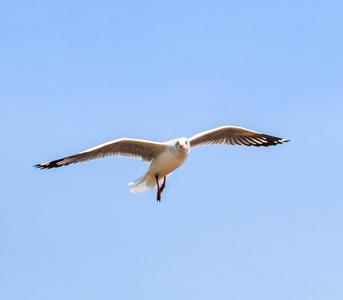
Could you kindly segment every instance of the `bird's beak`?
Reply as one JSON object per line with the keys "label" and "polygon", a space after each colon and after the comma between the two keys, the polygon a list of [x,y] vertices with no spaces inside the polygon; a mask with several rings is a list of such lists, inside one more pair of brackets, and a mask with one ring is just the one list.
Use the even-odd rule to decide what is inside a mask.
{"label": "bird's beak", "polygon": [[181,144],[180,143],[179,147],[182,148],[185,146]]}

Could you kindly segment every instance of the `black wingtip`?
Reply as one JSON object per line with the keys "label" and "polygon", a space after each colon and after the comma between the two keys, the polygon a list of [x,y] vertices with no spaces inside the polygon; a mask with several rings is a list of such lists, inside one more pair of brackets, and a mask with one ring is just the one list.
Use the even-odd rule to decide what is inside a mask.
{"label": "black wingtip", "polygon": [[265,138],[265,144],[260,145],[266,147],[270,146],[274,146],[285,143],[290,141],[290,140],[282,138],[272,136],[263,134],[265,135],[262,136]]}
{"label": "black wingtip", "polygon": [[37,169],[48,169],[48,167],[46,166],[41,165],[43,164],[39,164],[32,166]]}
{"label": "black wingtip", "polygon": [[[48,169],[57,168],[61,167],[65,165],[71,164],[72,163],[68,163],[62,164],[61,162],[66,159],[66,158],[61,158],[63,159],[60,159],[48,162],[35,165],[33,167],[40,169]],[[71,156],[67,158],[74,157],[75,156]]]}
{"label": "black wingtip", "polygon": [[35,165],[32,167],[39,169],[49,169],[61,167],[61,165],[58,165],[56,162],[58,161],[51,161],[53,162],[44,163]]}

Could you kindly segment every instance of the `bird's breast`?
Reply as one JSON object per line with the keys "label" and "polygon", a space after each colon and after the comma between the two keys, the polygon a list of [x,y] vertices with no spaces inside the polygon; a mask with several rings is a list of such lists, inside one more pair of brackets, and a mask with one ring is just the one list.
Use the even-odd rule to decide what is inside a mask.
{"label": "bird's breast", "polygon": [[149,169],[154,174],[158,173],[160,177],[166,176],[168,174],[172,172],[183,164],[187,158],[189,154],[189,151],[186,151],[181,150],[177,151],[166,151],[159,154],[152,162]]}

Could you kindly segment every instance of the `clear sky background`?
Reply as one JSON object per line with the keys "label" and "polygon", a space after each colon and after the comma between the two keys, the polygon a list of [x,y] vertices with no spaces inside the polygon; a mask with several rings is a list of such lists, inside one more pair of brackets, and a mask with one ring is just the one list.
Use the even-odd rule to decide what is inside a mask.
{"label": "clear sky background", "polygon": [[[340,1],[4,1],[0,5],[1,62],[0,93],[1,168],[0,235],[0,299],[342,299],[343,285],[342,117],[343,113],[343,5]],[[170,176],[160,204],[156,202],[156,192],[132,194],[128,183],[144,174],[149,165],[133,159],[113,157],[51,170],[36,170],[33,165],[67,156],[116,138],[129,137],[163,142],[177,137],[188,136],[223,125],[235,125],[292,140],[287,144],[265,148],[220,145],[194,148],[185,164]]]}

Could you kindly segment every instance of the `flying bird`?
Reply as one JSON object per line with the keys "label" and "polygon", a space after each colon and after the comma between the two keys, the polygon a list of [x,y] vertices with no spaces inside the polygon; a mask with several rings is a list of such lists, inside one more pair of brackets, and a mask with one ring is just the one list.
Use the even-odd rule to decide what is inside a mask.
{"label": "flying bird", "polygon": [[135,193],[139,192],[150,191],[157,187],[157,201],[161,201],[161,195],[166,185],[166,180],[171,174],[175,170],[181,166],[185,161],[190,153],[190,149],[197,146],[219,144],[252,146],[261,147],[273,146],[289,141],[289,140],[267,135],[240,127],[232,126],[223,126],[197,134],[188,139],[184,137],[161,143],[138,139],[122,138],[107,142],[73,155],[53,161],[35,165],[34,167],[42,169],[50,169],[110,156],[122,156],[140,159],[144,162],[149,162],[150,166],[147,172],[143,176],[128,184],[130,185],[136,184],[129,192]]}

